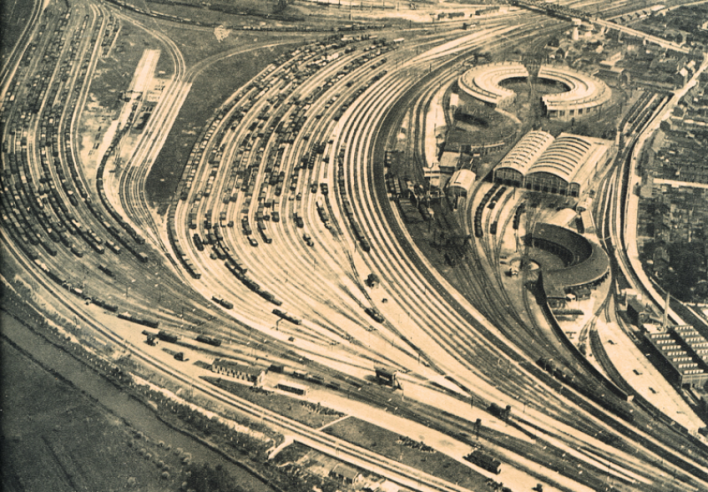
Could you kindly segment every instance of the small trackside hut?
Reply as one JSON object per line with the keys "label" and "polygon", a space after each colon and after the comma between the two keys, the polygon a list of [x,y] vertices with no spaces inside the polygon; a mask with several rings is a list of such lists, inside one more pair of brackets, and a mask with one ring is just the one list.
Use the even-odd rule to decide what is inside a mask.
{"label": "small trackside hut", "polygon": [[352,485],[360,473],[351,466],[341,463],[335,465],[332,469],[329,474],[330,477],[342,482],[343,484],[348,485]]}

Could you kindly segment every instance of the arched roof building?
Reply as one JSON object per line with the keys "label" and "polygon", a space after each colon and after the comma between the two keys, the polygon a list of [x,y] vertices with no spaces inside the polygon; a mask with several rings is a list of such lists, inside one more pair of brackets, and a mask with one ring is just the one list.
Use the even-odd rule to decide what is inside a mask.
{"label": "arched roof building", "polygon": [[543,131],[530,131],[519,140],[519,141],[497,166],[494,175],[496,180],[514,186],[522,186],[526,175],[531,166],[549,146],[553,143],[554,139],[552,135]]}
{"label": "arched roof building", "polygon": [[467,169],[460,169],[454,173],[448,182],[448,186],[447,191],[448,195],[467,197],[475,181],[476,177],[475,173]]}
{"label": "arched roof building", "polygon": [[596,169],[602,167],[612,157],[614,148],[611,141],[564,133],[555,139],[548,133],[537,131],[533,131],[525,135],[500,162],[494,172],[495,181],[505,185],[524,187],[531,190],[579,197],[581,189],[593,175]]}

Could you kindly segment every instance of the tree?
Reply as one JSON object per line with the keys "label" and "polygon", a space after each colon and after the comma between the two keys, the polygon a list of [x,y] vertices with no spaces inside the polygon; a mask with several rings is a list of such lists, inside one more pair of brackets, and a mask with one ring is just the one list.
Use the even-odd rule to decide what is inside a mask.
{"label": "tree", "polygon": [[275,12],[273,13],[279,13],[283,11],[284,11],[287,6],[287,0],[276,0],[273,11]]}

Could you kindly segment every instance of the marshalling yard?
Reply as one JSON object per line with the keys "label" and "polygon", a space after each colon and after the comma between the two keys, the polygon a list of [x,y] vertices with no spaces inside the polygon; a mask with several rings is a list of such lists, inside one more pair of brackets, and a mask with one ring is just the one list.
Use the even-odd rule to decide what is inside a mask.
{"label": "marshalling yard", "polygon": [[[708,319],[700,309],[681,304],[643,270],[636,244],[643,159],[656,131],[704,94],[705,45],[641,32],[632,23],[677,15],[703,2],[519,0],[496,4],[404,2],[216,2],[136,0],[6,1],[10,42],[2,52],[1,106],[2,120],[2,342],[8,411],[3,410],[3,485],[7,490],[462,491],[708,491],[708,413],[704,386],[708,380]],[[631,61],[644,60],[659,75],[638,81]]]}

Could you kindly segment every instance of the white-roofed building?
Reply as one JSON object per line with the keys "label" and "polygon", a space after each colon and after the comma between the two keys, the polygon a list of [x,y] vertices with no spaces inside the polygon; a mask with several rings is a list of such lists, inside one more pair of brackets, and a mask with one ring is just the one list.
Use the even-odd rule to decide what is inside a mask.
{"label": "white-roofed building", "polygon": [[512,90],[504,88],[500,85],[501,82],[514,79],[526,79],[529,74],[525,66],[520,63],[498,63],[475,67],[462,74],[457,81],[461,90],[460,94],[463,98],[470,97],[495,107],[508,107],[516,101],[516,93]]}
{"label": "white-roofed building", "polygon": [[471,190],[476,178],[475,173],[470,170],[464,169],[460,169],[454,173],[448,183],[447,192],[449,196],[467,197]]}
{"label": "white-roofed building", "polygon": [[611,141],[583,136],[564,133],[554,140],[552,136],[544,132],[533,131],[525,135],[498,165],[494,173],[495,181],[506,185],[523,187],[531,190],[577,197],[583,188],[599,168],[603,167],[613,156],[615,147]]}
{"label": "white-roofed building", "polygon": [[494,172],[494,178],[496,182],[511,186],[522,186],[529,167],[533,164],[544,151],[553,143],[554,139],[552,135],[543,131],[531,131],[524,135],[521,139],[502,160],[497,166]]}
{"label": "white-roofed building", "polygon": [[579,119],[596,113],[611,100],[611,90],[604,82],[597,78],[568,68],[564,66],[544,65],[539,70],[538,78],[555,81],[566,86],[569,90],[561,93],[544,95],[541,99],[548,118],[569,121],[574,118]]}
{"label": "white-roofed building", "polygon": [[[538,74],[538,79],[557,83],[568,89],[564,92],[543,95],[541,99],[546,114],[549,118],[568,121],[585,117],[596,113],[611,100],[611,90],[602,80],[587,74],[559,65],[541,65]],[[477,66],[462,74],[458,80],[460,91],[461,103],[471,99],[484,103],[490,106],[502,108],[508,107],[516,101],[516,92],[500,85],[504,82],[526,80],[530,74],[522,63],[510,63],[506,62]]]}

